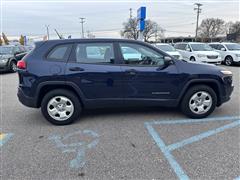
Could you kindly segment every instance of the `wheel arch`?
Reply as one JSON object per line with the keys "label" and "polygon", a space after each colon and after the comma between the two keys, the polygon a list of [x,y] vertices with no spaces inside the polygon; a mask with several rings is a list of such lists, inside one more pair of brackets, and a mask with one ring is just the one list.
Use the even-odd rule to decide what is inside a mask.
{"label": "wheel arch", "polygon": [[217,98],[217,105],[218,107],[221,103],[221,90],[220,85],[217,80],[212,79],[212,80],[207,79],[203,79],[201,80],[192,80],[187,83],[184,87],[180,94],[178,103],[180,103],[182,100],[184,96],[184,95],[188,90],[190,88],[197,85],[204,85],[208,86],[213,89],[216,94]]}
{"label": "wheel arch", "polygon": [[80,88],[73,83],[69,82],[54,82],[50,81],[52,82],[46,82],[40,84],[38,89],[37,92],[37,107],[40,107],[41,105],[42,100],[45,95],[49,92],[56,89],[65,89],[71,91],[78,97],[79,101],[84,108],[85,104],[85,99]]}

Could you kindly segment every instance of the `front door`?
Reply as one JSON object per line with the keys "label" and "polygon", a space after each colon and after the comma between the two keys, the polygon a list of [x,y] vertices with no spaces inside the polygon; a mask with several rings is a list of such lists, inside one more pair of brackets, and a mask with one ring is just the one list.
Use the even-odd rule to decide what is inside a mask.
{"label": "front door", "polygon": [[135,102],[141,102],[166,101],[176,99],[178,94],[178,88],[179,78],[175,64],[165,67],[164,60],[165,55],[155,50],[141,44],[131,43],[120,43],[119,45],[121,53],[122,53],[123,65],[121,66],[123,74],[123,84],[125,96],[126,103]]}

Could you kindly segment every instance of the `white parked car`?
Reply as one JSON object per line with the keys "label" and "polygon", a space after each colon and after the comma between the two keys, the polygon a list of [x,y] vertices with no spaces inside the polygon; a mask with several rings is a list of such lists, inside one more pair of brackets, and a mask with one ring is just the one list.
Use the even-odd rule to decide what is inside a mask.
{"label": "white parked car", "polygon": [[172,46],[168,44],[164,43],[157,43],[152,45],[154,45],[154,46],[163,51],[176,58],[177,59],[183,59],[181,54]]}
{"label": "white parked car", "polygon": [[240,64],[240,44],[234,43],[228,43],[222,42],[224,43],[210,43],[209,45],[217,51],[221,56],[224,63],[225,64],[229,66],[233,64]]}
{"label": "white parked car", "polygon": [[220,54],[212,49],[208,44],[204,43],[195,42],[191,42],[187,43],[182,42],[180,43],[176,43],[174,47],[180,52],[183,57],[184,60],[196,61],[197,62],[211,63],[220,64],[222,60]]}

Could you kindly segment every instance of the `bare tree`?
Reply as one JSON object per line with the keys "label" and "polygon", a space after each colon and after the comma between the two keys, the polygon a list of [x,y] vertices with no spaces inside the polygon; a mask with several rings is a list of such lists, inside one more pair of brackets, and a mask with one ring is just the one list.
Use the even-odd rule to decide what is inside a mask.
{"label": "bare tree", "polygon": [[146,20],[145,24],[145,28],[143,32],[144,41],[148,42],[150,39],[151,38],[155,37],[155,40],[160,39],[158,38],[163,37],[164,30],[155,22],[150,20]]}
{"label": "bare tree", "polygon": [[218,35],[224,34],[225,30],[225,23],[222,19],[214,18],[208,18],[203,20],[202,20],[201,24],[199,28],[199,34],[201,38],[210,38],[210,39],[214,38]]}
{"label": "bare tree", "polygon": [[132,18],[130,19],[126,22],[123,23],[123,29],[120,33],[122,37],[124,37],[128,39],[132,39],[137,40],[138,36],[138,31],[137,27],[138,25],[137,18]]}
{"label": "bare tree", "polygon": [[229,33],[235,33],[240,34],[240,21],[236,21],[236,22],[231,24],[229,28]]}
{"label": "bare tree", "polygon": [[[158,38],[163,36],[163,34],[164,30],[155,22],[150,20],[146,20],[145,24],[145,28],[143,32],[144,41],[149,41],[151,37],[152,38],[155,37],[155,39],[160,39]],[[137,18],[132,18],[127,21],[129,22],[124,22],[123,25],[123,30],[120,32],[122,37],[128,38],[129,39],[133,39],[137,40],[138,38],[138,23]]]}

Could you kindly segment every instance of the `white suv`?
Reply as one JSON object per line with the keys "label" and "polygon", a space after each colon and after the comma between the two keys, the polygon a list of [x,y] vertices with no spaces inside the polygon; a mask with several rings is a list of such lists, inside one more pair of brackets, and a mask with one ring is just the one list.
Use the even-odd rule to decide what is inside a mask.
{"label": "white suv", "polygon": [[176,43],[174,47],[180,52],[183,57],[184,60],[187,60],[199,62],[211,63],[220,64],[222,60],[221,57],[221,55],[217,52],[214,51],[209,45],[205,43],[193,42],[186,43],[182,42],[183,43]]}
{"label": "white suv", "polygon": [[223,60],[224,64],[228,65],[229,66],[233,64],[240,64],[240,44],[234,43],[228,43],[222,42],[224,43],[210,43],[209,45],[217,51],[221,56]]}
{"label": "white suv", "polygon": [[177,59],[182,59],[182,55],[172,46],[168,44],[164,43],[156,43],[152,45],[163,51],[176,58]]}

